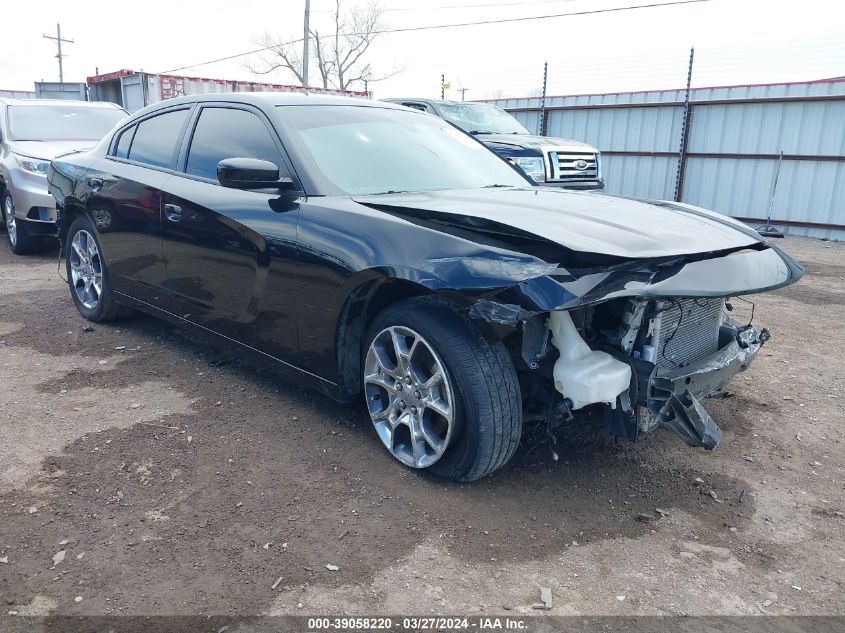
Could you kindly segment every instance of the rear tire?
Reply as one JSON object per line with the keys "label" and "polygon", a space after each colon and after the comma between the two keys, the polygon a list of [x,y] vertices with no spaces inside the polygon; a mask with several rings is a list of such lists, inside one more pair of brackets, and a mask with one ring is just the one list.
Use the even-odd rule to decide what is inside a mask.
{"label": "rear tire", "polygon": [[65,255],[67,278],[72,298],[79,312],[88,320],[97,322],[106,321],[131,315],[131,310],[118,304],[114,298],[108,274],[107,265],[94,229],[87,217],[78,217],[71,223],[67,235],[67,243],[65,247]]}
{"label": "rear tire", "polygon": [[3,225],[5,229],[10,247],[13,253],[17,255],[23,255],[31,253],[37,250],[41,243],[39,239],[29,235],[26,229],[25,223],[15,217],[14,208],[14,203],[11,193],[8,189],[3,192],[2,207]]}
{"label": "rear tire", "polygon": [[[364,383],[368,409],[382,441],[396,458],[412,467],[423,468],[453,481],[466,482],[480,479],[506,464],[514,454],[522,434],[521,397],[515,369],[503,343],[488,341],[469,319],[444,300],[433,297],[419,297],[389,306],[374,319],[368,331],[364,353]],[[398,332],[409,341],[418,336],[434,354],[422,350],[428,361],[415,361],[409,356],[406,365],[411,366],[415,363],[430,366],[432,360],[439,361],[445,371],[445,384],[439,395],[451,397],[451,428],[440,433],[439,439],[448,439],[444,449],[432,451],[434,462],[429,458],[411,464],[408,449],[403,453],[386,439],[384,429],[385,410],[390,406],[385,398],[396,404],[395,410],[404,413],[420,403],[419,397],[407,394],[408,401],[396,399],[406,388],[396,391],[389,386],[400,383],[404,374],[390,367],[392,360],[386,359],[387,370],[374,371],[373,353],[385,339],[386,333]],[[401,415],[392,415],[393,421],[398,421],[396,428],[402,427]],[[412,377],[409,386],[418,385],[417,377]],[[404,431],[406,439],[414,436],[412,431]],[[422,401],[427,399],[424,391]]]}

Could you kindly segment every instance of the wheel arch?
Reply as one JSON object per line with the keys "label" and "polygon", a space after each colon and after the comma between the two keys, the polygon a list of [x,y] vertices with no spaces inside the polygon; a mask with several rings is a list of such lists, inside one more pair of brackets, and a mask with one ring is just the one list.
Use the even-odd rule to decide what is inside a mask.
{"label": "wheel arch", "polygon": [[[439,296],[458,310],[468,310],[479,297],[474,292],[452,287],[441,279],[415,269],[393,268],[384,270],[370,269],[361,273],[351,280],[349,285],[352,289],[345,293],[345,299],[340,310],[334,334],[338,399],[346,401],[352,400],[361,390],[361,360],[363,356],[365,332],[375,316],[391,304],[420,296],[433,295]],[[488,341],[500,340],[512,332],[515,328],[481,320],[475,320],[474,324]]]}
{"label": "wheel arch", "polygon": [[67,235],[70,227],[76,218],[81,217],[87,217],[86,210],[84,206],[80,203],[66,200],[65,204],[57,205],[57,211],[59,219],[58,226],[58,236],[61,246],[61,255],[64,256],[65,252],[65,245],[67,241]]}
{"label": "wheel arch", "polygon": [[361,362],[366,331],[375,316],[390,305],[411,298],[432,294],[433,290],[417,282],[394,277],[381,277],[366,281],[357,286],[347,297],[339,314],[335,335],[336,351],[338,396],[345,401],[351,401],[361,390]]}
{"label": "wheel arch", "polygon": [[2,174],[0,174],[0,231],[6,232],[5,217],[5,202],[4,204],[5,193],[8,189],[4,180]]}

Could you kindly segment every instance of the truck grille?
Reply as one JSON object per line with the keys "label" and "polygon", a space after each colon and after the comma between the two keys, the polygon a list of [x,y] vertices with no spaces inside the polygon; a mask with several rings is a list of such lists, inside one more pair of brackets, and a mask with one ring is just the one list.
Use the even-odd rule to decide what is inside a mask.
{"label": "truck grille", "polygon": [[599,177],[598,162],[596,154],[592,152],[561,151],[550,151],[548,157],[551,170],[551,181],[572,181],[595,180]]}
{"label": "truck grille", "polygon": [[654,364],[671,369],[684,366],[697,362],[718,351],[719,337],[724,299],[720,298],[683,298],[678,300],[662,302],[667,306],[656,318],[657,354]]}

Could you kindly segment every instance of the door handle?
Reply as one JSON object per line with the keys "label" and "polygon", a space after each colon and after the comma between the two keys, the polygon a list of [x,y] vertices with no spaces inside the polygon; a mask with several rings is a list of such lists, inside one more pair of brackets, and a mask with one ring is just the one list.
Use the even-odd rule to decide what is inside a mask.
{"label": "door handle", "polygon": [[96,177],[88,177],[87,180],[87,184],[90,189],[94,191],[98,191],[102,188],[103,184],[103,179]]}
{"label": "door handle", "polygon": [[165,204],[164,209],[165,217],[169,220],[173,222],[179,222],[182,218],[182,210],[180,206],[172,204]]}

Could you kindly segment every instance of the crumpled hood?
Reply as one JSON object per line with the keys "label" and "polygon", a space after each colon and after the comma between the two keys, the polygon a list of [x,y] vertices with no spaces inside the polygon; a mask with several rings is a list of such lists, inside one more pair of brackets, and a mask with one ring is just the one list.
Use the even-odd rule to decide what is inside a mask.
{"label": "crumpled hood", "polygon": [[477,134],[476,137],[481,141],[485,143],[493,143],[501,145],[511,145],[515,147],[527,148],[539,150],[541,147],[558,148],[556,149],[565,148],[575,151],[596,152],[595,148],[585,143],[574,140],[560,138],[520,134]]}
{"label": "crumpled hood", "polygon": [[428,217],[439,222],[450,222],[467,229],[486,229],[485,224],[498,233],[509,227],[575,251],[627,258],[653,258],[704,253],[749,247],[762,241],[752,230],[736,221],[716,213],[688,205],[665,202],[652,202],[601,194],[538,187],[534,188],[498,188],[368,196],[355,196],[355,202],[386,210],[401,217]]}
{"label": "crumpled hood", "polygon": [[63,154],[74,151],[83,151],[91,148],[99,142],[98,140],[74,140],[70,141],[13,141],[10,146],[12,152],[19,155],[42,160],[51,160],[56,157]]}

